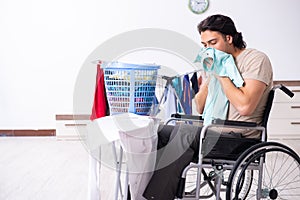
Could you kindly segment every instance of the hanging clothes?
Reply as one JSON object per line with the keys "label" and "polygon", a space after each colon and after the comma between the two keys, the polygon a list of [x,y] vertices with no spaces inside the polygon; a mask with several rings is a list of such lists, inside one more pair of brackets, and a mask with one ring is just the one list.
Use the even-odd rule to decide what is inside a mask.
{"label": "hanging clothes", "polygon": [[104,73],[102,68],[101,70],[101,60],[97,65],[97,66],[96,85],[94,97],[94,100],[92,109],[92,113],[90,117],[90,120],[92,120],[109,115],[109,107],[106,95],[105,89],[104,78]]}
{"label": "hanging clothes", "polygon": [[199,85],[198,81],[197,72],[194,72],[191,78],[192,88],[194,92],[194,94],[197,94],[199,90]]}
{"label": "hanging clothes", "polygon": [[183,94],[181,100],[181,101],[184,111],[185,114],[192,114],[192,99],[190,87],[190,83],[188,74],[186,74],[185,76],[184,74],[183,81]]}
{"label": "hanging clothes", "polygon": [[172,81],[172,85],[175,90],[176,93],[179,99],[177,102],[177,111],[178,113],[182,113],[183,111],[180,105],[179,100],[181,100],[183,93],[182,82],[182,78],[180,77],[175,77]]}
{"label": "hanging clothes", "polygon": [[202,84],[203,80],[203,78],[201,74],[200,75],[198,78],[198,90]]}
{"label": "hanging clothes", "polygon": [[207,125],[211,123],[213,119],[226,119],[227,117],[229,102],[222,88],[220,83],[217,79],[215,75],[219,76],[228,77],[233,83],[237,87],[243,87],[244,81],[239,72],[236,66],[232,55],[226,53],[213,48],[203,48],[199,53],[196,58],[195,62],[200,62],[203,66],[204,72],[205,70],[210,78],[210,81],[208,87],[208,94],[205,105],[203,113],[204,125]]}

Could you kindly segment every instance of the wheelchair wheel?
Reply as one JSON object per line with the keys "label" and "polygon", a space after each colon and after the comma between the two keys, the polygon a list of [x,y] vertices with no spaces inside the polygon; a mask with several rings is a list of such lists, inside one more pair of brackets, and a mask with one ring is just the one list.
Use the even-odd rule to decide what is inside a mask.
{"label": "wheelchair wheel", "polygon": [[[240,156],[230,174],[227,187],[226,196],[226,200],[253,199],[300,199],[300,158],[292,149],[282,144],[274,142],[266,142],[255,145],[247,150]],[[243,178],[249,169],[253,171],[252,184],[245,198],[245,193],[241,190],[243,183]]]}
{"label": "wheelchair wheel", "polygon": [[[245,171],[241,176],[241,178],[239,182],[235,181],[233,184],[233,188],[237,188],[237,189],[239,192],[239,199],[242,200],[246,200],[251,188],[252,183],[253,179],[253,170],[245,170]],[[228,182],[228,184],[232,184],[230,183]]]}

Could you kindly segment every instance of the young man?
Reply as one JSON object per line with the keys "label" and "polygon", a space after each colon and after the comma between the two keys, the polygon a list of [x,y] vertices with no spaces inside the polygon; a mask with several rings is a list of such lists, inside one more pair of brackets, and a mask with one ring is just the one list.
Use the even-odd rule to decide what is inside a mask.
{"label": "young man", "polygon": [[[264,110],[269,92],[272,89],[273,77],[272,67],[268,57],[263,53],[254,49],[247,49],[241,33],[237,31],[232,19],[223,15],[213,15],[200,22],[198,26],[198,30],[201,36],[201,42],[203,46],[213,48],[232,55],[236,65],[244,81],[243,87],[236,87],[228,77],[222,76],[217,76],[217,79],[220,83],[223,91],[230,102],[227,117],[228,120],[235,120],[253,122],[261,125]],[[165,146],[163,150],[158,151],[157,169],[154,173],[144,193],[145,199],[170,200],[174,200],[178,184],[182,171],[198,154],[199,146],[199,136],[201,127],[188,131],[176,126],[171,132],[159,131],[160,147]],[[203,112],[208,92],[208,87],[209,81],[203,83],[195,97],[196,106],[199,113]],[[259,133],[254,131],[240,133],[242,137],[255,138],[259,138]],[[176,160],[167,165],[164,160],[168,159],[171,161],[170,156]]]}

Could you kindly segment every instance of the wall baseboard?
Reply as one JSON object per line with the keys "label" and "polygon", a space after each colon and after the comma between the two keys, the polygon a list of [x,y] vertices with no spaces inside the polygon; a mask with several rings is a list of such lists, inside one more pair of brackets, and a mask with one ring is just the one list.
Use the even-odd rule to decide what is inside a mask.
{"label": "wall baseboard", "polygon": [[56,120],[90,120],[90,115],[84,114],[79,114],[75,115],[71,114],[57,114],[56,116]]}
{"label": "wall baseboard", "polygon": [[[0,137],[3,136],[56,136],[56,129],[0,129]],[[63,115],[56,115],[56,119],[57,121],[66,120],[89,120],[90,116],[90,115],[85,114],[79,115],[65,114],[61,114]]]}
{"label": "wall baseboard", "polygon": [[298,80],[275,80],[277,81],[273,81],[274,86],[275,85],[280,84],[282,84],[286,86],[300,86],[300,81]]}
{"label": "wall baseboard", "polygon": [[30,129],[26,129],[22,130],[17,129],[19,130],[0,130],[0,136],[55,136],[56,134],[56,129],[36,129],[38,130]]}

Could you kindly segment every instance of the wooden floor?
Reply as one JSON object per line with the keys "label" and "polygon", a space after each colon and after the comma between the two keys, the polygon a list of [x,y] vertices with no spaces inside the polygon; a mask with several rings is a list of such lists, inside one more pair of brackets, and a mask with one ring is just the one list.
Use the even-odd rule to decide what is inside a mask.
{"label": "wooden floor", "polygon": [[[55,137],[0,137],[0,200],[55,200],[87,200],[88,182],[89,157],[86,150],[80,141],[57,141]],[[101,182],[109,189],[103,190],[106,194],[101,199],[108,200],[112,199],[113,188],[111,179],[105,179]],[[300,154],[300,140],[282,140],[279,142],[289,145]]]}
{"label": "wooden floor", "polygon": [[1,137],[0,140],[0,200],[7,200],[63,200],[71,199],[76,200],[82,200],[86,199],[87,195],[88,167],[88,155],[86,151],[79,141],[57,141],[55,137]]}

